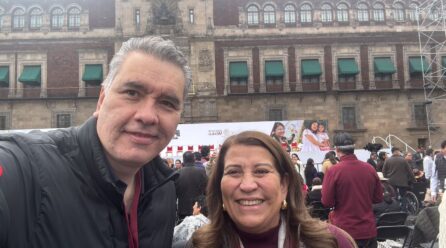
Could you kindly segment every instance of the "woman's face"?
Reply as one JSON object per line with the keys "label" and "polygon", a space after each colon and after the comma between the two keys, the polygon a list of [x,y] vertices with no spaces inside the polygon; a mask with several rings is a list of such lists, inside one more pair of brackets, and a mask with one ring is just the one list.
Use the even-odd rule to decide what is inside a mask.
{"label": "woman's face", "polygon": [[316,132],[318,129],[318,123],[317,122],[313,122],[310,127],[312,131]]}
{"label": "woman's face", "polygon": [[180,161],[176,161],[175,164],[176,169],[177,168],[181,168],[182,165]]}
{"label": "woman's face", "polygon": [[295,164],[298,162],[298,158],[296,154],[292,154],[291,159],[294,165]]}
{"label": "woman's face", "polygon": [[275,130],[275,135],[281,137],[283,137],[285,134],[285,130],[283,126],[282,125],[278,125]]}
{"label": "woman's face", "polygon": [[226,210],[228,214],[239,229],[245,232],[252,233],[261,233],[276,227],[279,223],[281,205],[287,194],[288,178],[284,177],[281,181],[280,175],[275,167],[274,159],[270,152],[264,148],[259,146],[233,145],[228,151],[225,157],[224,164],[224,170],[221,182],[222,199]]}

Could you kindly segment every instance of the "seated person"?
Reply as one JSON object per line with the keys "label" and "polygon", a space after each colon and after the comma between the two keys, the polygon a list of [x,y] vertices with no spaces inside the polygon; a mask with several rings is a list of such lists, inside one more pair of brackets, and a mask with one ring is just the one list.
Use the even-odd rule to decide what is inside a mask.
{"label": "seated person", "polygon": [[391,212],[396,212],[401,211],[400,203],[390,195],[392,194],[386,191],[383,195],[384,201],[380,203],[374,204],[373,205],[373,211],[376,219],[378,219],[379,216],[384,213]]}
{"label": "seated person", "polygon": [[179,242],[187,241],[197,229],[206,224],[210,222],[207,217],[208,212],[206,203],[204,195],[200,195],[196,200],[193,206],[193,216],[188,216],[179,224],[174,228],[174,232],[173,241],[174,245]]}
{"label": "seated person", "polygon": [[316,201],[320,202],[321,200],[322,181],[319,177],[317,177],[313,179],[312,184],[313,186],[310,192],[308,193],[307,198],[307,203],[309,204]]}

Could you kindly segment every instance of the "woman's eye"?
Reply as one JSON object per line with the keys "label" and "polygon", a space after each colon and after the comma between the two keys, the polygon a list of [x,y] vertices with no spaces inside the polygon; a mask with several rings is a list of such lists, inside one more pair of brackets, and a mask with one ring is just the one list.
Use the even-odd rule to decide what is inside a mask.
{"label": "woman's eye", "polygon": [[236,175],[240,174],[240,171],[236,170],[229,170],[224,173],[226,175]]}
{"label": "woman's eye", "polygon": [[255,174],[260,175],[264,175],[270,173],[270,171],[265,169],[260,169],[258,170],[257,171],[256,169]]}

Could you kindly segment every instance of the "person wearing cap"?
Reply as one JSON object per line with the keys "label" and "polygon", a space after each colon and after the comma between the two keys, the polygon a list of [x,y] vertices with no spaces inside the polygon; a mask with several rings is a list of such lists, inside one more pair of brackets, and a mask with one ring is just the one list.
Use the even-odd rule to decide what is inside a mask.
{"label": "person wearing cap", "polygon": [[375,169],[367,163],[358,160],[354,153],[355,146],[352,136],[348,133],[337,133],[333,139],[338,157],[340,157],[340,162],[335,166],[328,170],[323,182],[322,191],[322,204],[326,207],[335,208],[330,215],[331,223],[341,228],[349,233],[355,240],[359,247],[377,247],[376,235],[377,236],[375,217],[371,204],[383,202],[383,188]]}

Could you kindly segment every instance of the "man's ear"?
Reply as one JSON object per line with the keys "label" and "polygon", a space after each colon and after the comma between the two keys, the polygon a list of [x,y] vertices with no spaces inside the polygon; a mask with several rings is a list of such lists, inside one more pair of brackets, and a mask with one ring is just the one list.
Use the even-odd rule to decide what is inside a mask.
{"label": "man's ear", "polygon": [[104,87],[101,87],[101,89],[95,112],[94,111],[93,116],[98,117],[99,111],[101,107],[105,97],[105,92]]}

